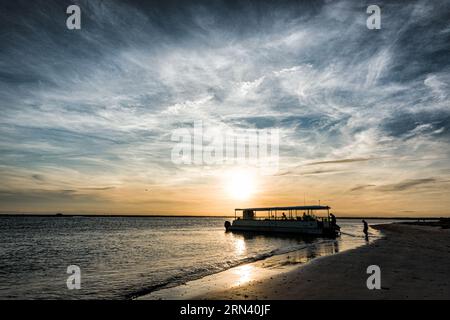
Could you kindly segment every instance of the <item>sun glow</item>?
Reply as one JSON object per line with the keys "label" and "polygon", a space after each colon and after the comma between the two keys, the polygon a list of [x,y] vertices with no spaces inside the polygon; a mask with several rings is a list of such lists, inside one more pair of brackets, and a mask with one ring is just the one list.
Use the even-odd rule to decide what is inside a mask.
{"label": "sun glow", "polygon": [[234,285],[234,286],[238,286],[247,283],[251,281],[255,278],[255,267],[250,264],[246,265],[245,265],[237,267],[233,270],[235,274],[238,278]]}
{"label": "sun glow", "polygon": [[227,193],[234,199],[243,200],[249,199],[255,192],[256,186],[256,179],[254,173],[249,170],[238,169],[240,170],[233,170],[225,174],[225,185]]}

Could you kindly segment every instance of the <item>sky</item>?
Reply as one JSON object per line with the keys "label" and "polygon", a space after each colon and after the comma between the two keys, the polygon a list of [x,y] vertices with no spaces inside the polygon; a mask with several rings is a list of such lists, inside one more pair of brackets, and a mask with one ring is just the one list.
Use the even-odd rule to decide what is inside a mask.
{"label": "sky", "polygon": [[[232,215],[235,207],[329,204],[338,216],[450,216],[450,1],[169,1],[2,1],[0,5],[0,212],[123,214]],[[277,169],[263,174],[250,163],[179,163],[173,159],[174,148],[181,143],[173,137],[179,132],[193,133],[197,123],[213,136],[227,133],[278,132]],[[81,9],[81,30],[69,30],[66,26],[66,7],[76,3]],[[366,7],[377,3],[381,9],[381,30],[368,30]]]}

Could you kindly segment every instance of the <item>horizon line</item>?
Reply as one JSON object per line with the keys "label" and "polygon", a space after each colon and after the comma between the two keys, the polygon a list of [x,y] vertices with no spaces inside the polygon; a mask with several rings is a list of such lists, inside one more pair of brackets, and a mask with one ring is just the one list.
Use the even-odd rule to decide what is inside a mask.
{"label": "horizon line", "polygon": [[[0,217],[54,217],[58,218],[65,217],[125,217],[136,218],[143,217],[156,218],[160,217],[175,218],[189,218],[193,217],[198,218],[234,218],[234,215],[196,215],[156,214],[89,214],[83,213],[77,214],[49,213],[4,213],[0,212]],[[386,219],[390,220],[394,219],[411,220],[426,220],[445,219],[449,219],[450,217],[446,216],[378,216],[337,216],[338,219]]]}

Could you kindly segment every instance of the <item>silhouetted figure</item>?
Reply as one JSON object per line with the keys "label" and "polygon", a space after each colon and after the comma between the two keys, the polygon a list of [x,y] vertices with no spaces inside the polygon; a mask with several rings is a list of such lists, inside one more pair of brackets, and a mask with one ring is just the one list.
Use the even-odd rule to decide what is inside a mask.
{"label": "silhouetted figure", "polygon": [[334,227],[336,224],[336,216],[335,218],[334,214],[330,213],[331,223]]}
{"label": "silhouetted figure", "polygon": [[363,232],[365,236],[366,241],[368,241],[368,225],[366,221],[364,220],[362,220],[363,224],[364,224],[363,231]]}
{"label": "silhouetted figure", "polygon": [[283,211],[282,216],[283,220],[287,220],[287,218],[284,212]]}

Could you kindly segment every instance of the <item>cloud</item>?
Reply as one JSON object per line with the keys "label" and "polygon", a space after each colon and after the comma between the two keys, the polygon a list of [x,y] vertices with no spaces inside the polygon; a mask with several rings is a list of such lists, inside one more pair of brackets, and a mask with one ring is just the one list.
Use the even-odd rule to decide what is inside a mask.
{"label": "cloud", "polygon": [[411,139],[417,137],[443,138],[448,140],[450,136],[450,110],[419,111],[417,112],[407,112],[399,114],[392,118],[386,120],[383,125],[383,129],[389,136],[396,137],[403,139]]}
{"label": "cloud", "polygon": [[354,192],[355,191],[365,190],[366,189],[371,187],[375,187],[376,185],[371,184],[368,184],[364,185],[359,185],[350,189],[350,191]]}
{"label": "cloud", "polygon": [[438,182],[439,181],[434,178],[424,178],[420,179],[411,179],[403,181],[398,183],[385,185],[381,186],[378,187],[377,190],[387,192],[405,191],[408,190],[416,188],[421,186],[433,184]]}
{"label": "cloud", "polygon": [[[0,199],[3,205],[7,205],[20,203],[20,205],[33,204],[41,205],[54,204],[59,204],[64,205],[67,201],[83,203],[91,203],[99,201],[99,198],[91,195],[83,194],[79,194],[77,190],[65,189],[60,190],[38,189],[21,190],[17,191],[13,190],[0,190]],[[34,208],[34,210],[38,210],[41,208]]]}
{"label": "cloud", "polygon": [[114,187],[90,187],[88,188],[82,188],[82,190],[86,190],[99,191],[103,191],[112,190],[116,188]]}
{"label": "cloud", "polygon": [[322,161],[309,163],[306,165],[313,165],[332,164],[341,164],[357,162],[364,162],[372,160],[375,160],[372,158],[356,158],[352,159],[340,159],[336,160]]}
{"label": "cloud", "polygon": [[46,177],[40,174],[33,174],[32,177],[33,179],[39,181],[39,182],[43,182],[47,179],[44,178]]}
{"label": "cloud", "polygon": [[277,174],[277,176],[308,176],[326,174],[333,173],[337,173],[344,172],[341,170],[327,170],[324,169],[320,170],[305,171],[301,170],[290,170],[282,172]]}

